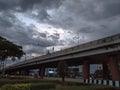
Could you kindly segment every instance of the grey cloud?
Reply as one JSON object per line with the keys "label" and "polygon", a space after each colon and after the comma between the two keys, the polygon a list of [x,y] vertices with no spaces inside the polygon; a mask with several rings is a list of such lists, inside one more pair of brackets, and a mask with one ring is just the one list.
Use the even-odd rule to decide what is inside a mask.
{"label": "grey cloud", "polygon": [[[35,47],[37,46],[29,46],[29,47],[26,51],[27,54],[35,53],[39,55],[40,54],[44,54],[46,50],[46,48],[42,48],[39,46]],[[25,48],[25,47],[24,46],[24,48]]]}
{"label": "grey cloud", "polygon": [[21,7],[19,5],[20,1],[21,0],[11,0],[13,1],[9,0],[0,0],[0,11],[5,11],[16,10]]}
{"label": "grey cloud", "polygon": [[[25,26],[25,24],[18,20],[16,16],[13,14],[18,13],[18,12],[22,14],[23,13],[29,17],[43,24],[46,23],[53,26],[54,27],[58,28],[62,28],[66,30],[71,31],[77,36],[79,32],[81,38],[80,39],[80,43],[87,42],[93,40],[110,35],[120,33],[119,29],[120,27],[120,0],[69,0],[11,0],[0,0],[0,35],[6,37],[10,40],[21,45],[26,46],[31,46],[31,48],[27,49],[26,48],[26,52],[30,52],[30,53],[34,52],[39,53],[43,53],[47,46],[48,47],[54,45],[72,45],[73,43],[77,43],[77,41],[73,41],[72,39],[65,40],[58,40],[60,39],[60,35],[59,33],[55,33],[52,35],[48,35],[44,32],[40,32],[36,31],[36,27],[33,25],[29,26]],[[36,50],[40,48],[40,52]]]}
{"label": "grey cloud", "polygon": [[[82,19],[95,20],[99,20],[111,17],[117,15],[119,15],[120,13],[120,2],[119,0],[113,1],[114,0],[109,0],[109,2],[104,0],[78,0],[75,1],[71,0],[65,0],[61,6],[62,7],[58,9],[53,18],[53,22],[55,22],[62,25],[62,22],[66,23],[65,24],[66,26],[66,24],[70,26],[71,25],[73,25],[69,22],[74,22],[72,23],[76,22],[73,20],[76,20],[76,17],[79,21],[82,17]],[[57,19],[60,17],[60,20]]]}
{"label": "grey cloud", "polygon": [[39,36],[43,38],[46,38],[47,37],[46,33],[38,33]]}
{"label": "grey cloud", "polygon": [[[27,54],[34,53],[38,53],[39,51],[39,54],[43,54],[44,50],[43,52],[42,50],[47,49],[45,48],[53,45],[53,41],[48,40],[47,38],[42,38],[44,37],[40,38],[33,38],[34,32],[36,33],[34,29],[31,33],[29,30],[27,31],[28,30],[22,27],[20,28],[16,27],[16,29],[8,29],[10,30],[6,29],[5,31],[1,30],[0,31],[0,35],[1,35],[13,42],[17,44],[22,45],[26,53],[27,51]],[[26,44],[27,46],[31,46],[31,48],[27,49],[25,49]],[[36,48],[39,48],[37,47],[42,48],[41,51],[40,51]]]}
{"label": "grey cloud", "polygon": [[[43,38],[38,38],[38,39],[37,42],[38,40],[38,45],[45,47],[54,46],[52,45],[57,45],[59,41],[60,36],[59,35],[58,33],[54,33],[53,35],[47,35],[49,36],[44,35],[47,36],[45,38],[41,37]],[[45,33],[44,32],[44,34],[45,34]]]}
{"label": "grey cloud", "polygon": [[[57,9],[52,10],[53,13],[50,16],[48,23],[51,24],[56,27],[63,28],[67,30],[71,30],[76,33],[85,33],[81,35],[87,38],[89,38],[85,41],[89,41],[91,40],[100,38],[104,36],[108,36],[114,34],[119,33],[119,29],[118,27],[120,26],[118,22],[120,17],[120,0],[108,0],[110,1],[104,0],[74,0],[76,1],[70,0],[64,0],[61,6]],[[110,19],[114,17],[118,18],[117,19]],[[117,22],[116,23],[116,24],[113,23]],[[112,23],[109,23],[110,22]]]}
{"label": "grey cloud", "polygon": [[49,38],[52,38],[54,40],[58,40],[60,37],[61,36],[57,33],[53,33],[55,34],[49,36]]}
{"label": "grey cloud", "polygon": [[[28,53],[29,51],[29,54],[32,53],[32,50],[35,54],[35,52],[38,53],[38,51],[37,47],[42,48],[41,50],[40,48],[39,54],[43,54],[44,50],[45,48],[46,50],[46,47],[52,46],[54,44],[53,40],[49,40],[46,34],[46,32],[41,33],[41,32],[36,31],[36,27],[33,25],[29,26],[25,26],[25,24],[21,22],[15,17],[11,18],[9,16],[8,18],[3,18],[3,20],[5,19],[6,21],[6,23],[5,21],[3,26],[2,24],[3,22],[2,20],[2,23],[0,23],[2,26],[1,25],[0,28],[0,35],[8,39],[14,43],[21,45],[22,45],[25,51],[26,52]],[[27,49],[25,49],[25,46],[31,46],[31,48]],[[14,22],[9,22],[9,19],[10,18],[10,20],[11,20],[15,21],[15,25]],[[9,28],[7,28],[8,24],[7,26],[8,21],[10,24]],[[34,36],[37,36],[37,38],[34,38]],[[1,20],[2,18],[2,17],[0,18]]]}
{"label": "grey cloud", "polygon": [[38,7],[39,5],[40,8],[38,9],[43,8],[41,9],[46,8],[44,9],[49,8],[58,7],[61,3],[62,0],[11,0],[13,1],[9,0],[0,0],[0,10],[11,10],[20,11],[24,11],[33,9],[37,6]]}
{"label": "grey cloud", "polygon": [[3,27],[8,27],[9,28],[13,26],[13,24],[15,16],[13,14],[6,12],[8,13],[1,12],[0,17],[0,26]]}
{"label": "grey cloud", "polygon": [[[43,21],[47,19],[48,19],[49,16],[47,12],[47,9],[54,8],[56,8],[60,6],[63,0],[11,0],[13,1],[9,0],[0,0],[0,11],[3,12],[13,12],[11,13],[17,12],[24,13],[28,13],[28,15],[32,17],[33,19],[33,17],[38,19],[39,20]],[[38,14],[36,15],[32,13],[32,11],[36,11],[36,9]]]}
{"label": "grey cloud", "polygon": [[38,37],[35,41],[38,46],[43,47],[48,47],[53,45],[53,41],[49,40],[44,38],[45,39],[39,38]]}
{"label": "grey cloud", "polygon": [[[119,2],[113,3],[111,3],[105,6],[105,11],[107,11],[107,14],[106,12],[107,16],[110,16],[108,17],[113,16],[120,15],[120,0]],[[104,11],[104,13],[105,13],[105,12]]]}
{"label": "grey cloud", "polygon": [[[34,16],[38,18],[40,19],[38,20],[45,21],[43,20],[48,20],[50,16],[48,14],[46,11],[47,10],[41,10],[37,13],[39,14]],[[33,17],[34,15],[31,16]]]}
{"label": "grey cloud", "polygon": [[59,0],[48,0],[50,1],[46,0],[22,0],[21,3],[21,7],[25,8],[23,9],[28,8],[26,9],[34,8],[34,5],[40,5],[41,8],[48,8],[51,7],[49,8],[58,7],[60,5],[62,0],[61,1]]}
{"label": "grey cloud", "polygon": [[81,28],[78,32],[85,33],[93,33],[95,30],[93,28],[89,27],[85,27]]}
{"label": "grey cloud", "polygon": [[93,6],[94,5],[93,9],[92,7],[91,10],[87,13],[88,15],[87,14],[88,19],[99,20],[108,18],[118,15],[120,15],[120,9],[119,11],[120,7],[120,1],[118,0],[112,1],[114,0],[109,0],[109,2],[106,0],[100,0],[102,1],[95,0],[97,1],[93,0],[94,2]]}
{"label": "grey cloud", "polygon": [[9,21],[5,19],[0,17],[0,25],[4,27],[10,27],[14,25]]}

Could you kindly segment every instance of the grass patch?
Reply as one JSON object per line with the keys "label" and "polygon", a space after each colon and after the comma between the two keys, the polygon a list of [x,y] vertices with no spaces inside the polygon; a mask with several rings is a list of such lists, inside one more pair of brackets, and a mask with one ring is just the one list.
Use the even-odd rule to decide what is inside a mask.
{"label": "grass patch", "polygon": [[11,79],[3,78],[5,79],[0,79],[0,87],[7,84],[18,84],[27,83],[25,84],[30,83],[47,83],[45,82],[50,83],[55,83],[55,81],[50,81],[38,79],[31,78],[27,79],[29,78],[25,79]]}
{"label": "grass patch", "polygon": [[[13,78],[15,79],[11,78],[3,78],[5,79],[0,79],[0,86],[2,86],[2,88],[0,90],[42,90],[40,89],[49,90],[49,89],[52,90],[50,89],[55,90],[120,90],[120,88],[117,88],[109,86],[103,85],[87,84],[82,83],[68,82],[63,83],[59,81],[52,81],[46,80],[42,80],[38,78],[20,78],[22,79],[18,78]],[[28,89],[28,87],[30,88],[32,89]],[[10,89],[11,88],[13,89]]]}
{"label": "grass patch", "polygon": [[1,90],[29,90],[30,86],[30,84],[15,84],[13,85],[5,85],[1,87]]}
{"label": "grass patch", "polygon": [[101,85],[93,85],[79,86],[65,86],[57,85],[56,90],[120,90],[120,89],[113,87]]}
{"label": "grass patch", "polygon": [[5,85],[1,87],[1,90],[47,90],[54,89],[55,90],[56,86],[55,84],[46,83],[42,84],[44,83],[39,83],[35,84],[17,84],[9,85]]}
{"label": "grass patch", "polygon": [[54,89],[55,90],[56,89],[56,85],[54,84],[46,83],[43,83],[39,84],[32,84],[30,90],[42,90],[40,89],[45,90]]}

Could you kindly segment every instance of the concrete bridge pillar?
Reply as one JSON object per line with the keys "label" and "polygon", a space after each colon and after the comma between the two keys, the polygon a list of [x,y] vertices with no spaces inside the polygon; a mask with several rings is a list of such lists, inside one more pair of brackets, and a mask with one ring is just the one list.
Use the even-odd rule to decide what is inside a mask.
{"label": "concrete bridge pillar", "polygon": [[83,70],[83,78],[85,79],[89,79],[90,66],[90,63],[88,61],[84,61]]}
{"label": "concrete bridge pillar", "polygon": [[9,74],[11,75],[15,75],[15,71],[10,71]]}
{"label": "concrete bridge pillar", "polygon": [[112,57],[110,57],[109,62],[110,69],[112,77],[112,80],[115,81],[120,81],[120,71],[118,67],[118,62],[116,58]]}
{"label": "concrete bridge pillar", "polygon": [[18,73],[20,73],[20,75],[26,76],[24,75],[29,75],[29,71],[27,70],[22,70]]}
{"label": "concrete bridge pillar", "polygon": [[12,71],[7,71],[6,74],[11,75],[13,75],[14,72]]}
{"label": "concrete bridge pillar", "polygon": [[20,73],[20,75],[25,75],[25,74],[24,70],[21,70]]}
{"label": "concrete bridge pillar", "polygon": [[109,73],[107,62],[103,62],[102,64],[103,68],[103,79],[106,79],[104,80],[108,79]]}
{"label": "concrete bridge pillar", "polygon": [[39,74],[40,72],[40,76],[43,80],[43,78],[45,74],[45,66],[43,65],[40,69]]}

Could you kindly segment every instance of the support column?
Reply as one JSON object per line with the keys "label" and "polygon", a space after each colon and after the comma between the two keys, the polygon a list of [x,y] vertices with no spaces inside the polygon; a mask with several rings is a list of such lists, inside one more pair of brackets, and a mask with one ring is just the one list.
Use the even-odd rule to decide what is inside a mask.
{"label": "support column", "polygon": [[9,75],[10,75],[10,71],[6,71],[6,74]]}
{"label": "support column", "polygon": [[89,79],[89,75],[90,65],[88,61],[84,61],[83,70],[83,78],[85,79]]}
{"label": "support column", "polygon": [[25,70],[25,75],[28,76],[29,76],[29,70]]}
{"label": "support column", "polygon": [[110,69],[112,76],[112,80],[115,81],[120,81],[120,70],[118,68],[118,63],[116,59],[117,58],[110,57],[109,63]]}
{"label": "support column", "polygon": [[106,79],[104,80],[108,79],[109,73],[108,66],[106,62],[104,62],[102,63],[103,69],[103,79]]}
{"label": "support column", "polygon": [[40,75],[42,79],[43,79],[43,78],[45,74],[45,66],[43,65],[40,69]]}
{"label": "support column", "polygon": [[24,76],[25,74],[24,70],[21,70],[20,73],[20,75]]}
{"label": "support column", "polygon": [[10,71],[11,75],[15,75],[15,71],[11,71],[11,73]]}
{"label": "support column", "polygon": [[21,70],[20,73],[20,75],[24,76],[28,75],[28,71],[26,70]]}

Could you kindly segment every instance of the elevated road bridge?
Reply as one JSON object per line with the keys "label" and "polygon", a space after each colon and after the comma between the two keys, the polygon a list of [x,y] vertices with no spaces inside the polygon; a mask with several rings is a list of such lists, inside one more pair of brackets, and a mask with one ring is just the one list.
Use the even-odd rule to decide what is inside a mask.
{"label": "elevated road bridge", "polygon": [[84,79],[88,79],[89,78],[89,74],[90,64],[102,64],[103,66],[103,77],[105,80],[108,76],[108,73],[106,71],[109,69],[112,76],[112,80],[114,81],[116,80],[120,81],[120,34],[116,34],[118,35],[115,35],[108,37],[93,41],[83,44],[72,47],[62,50],[51,53],[41,56],[28,60],[12,65],[6,68],[6,72],[11,72],[22,71],[27,72],[27,70],[28,70],[36,68],[36,69],[40,69],[41,72],[40,73],[41,75],[45,73],[44,72],[45,68],[50,67],[55,67],[57,66],[59,61],[64,60],[69,66],[82,65],[83,65],[83,77]]}

